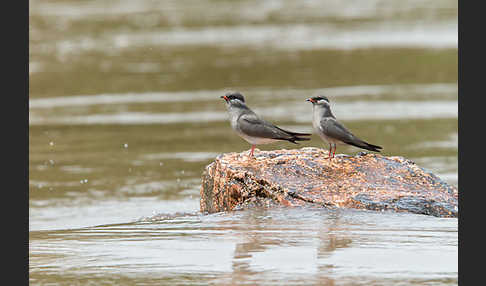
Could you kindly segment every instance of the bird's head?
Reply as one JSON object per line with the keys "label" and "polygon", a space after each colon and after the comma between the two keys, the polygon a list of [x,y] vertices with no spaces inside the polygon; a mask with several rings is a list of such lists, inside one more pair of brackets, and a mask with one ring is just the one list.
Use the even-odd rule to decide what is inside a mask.
{"label": "bird's head", "polygon": [[317,96],[306,99],[306,101],[312,102],[311,103],[315,106],[323,107],[327,108],[330,108],[330,104],[329,100],[326,96],[320,95],[321,96]]}
{"label": "bird's head", "polygon": [[224,95],[220,97],[224,99],[228,105],[244,105],[245,101],[245,100],[242,94],[238,92],[229,92]]}

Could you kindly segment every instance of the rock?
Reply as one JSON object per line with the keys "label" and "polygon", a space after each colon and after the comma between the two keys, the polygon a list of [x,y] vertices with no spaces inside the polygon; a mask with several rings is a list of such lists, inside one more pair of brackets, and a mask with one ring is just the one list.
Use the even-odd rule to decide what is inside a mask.
{"label": "rock", "polygon": [[202,177],[200,208],[201,212],[210,213],[250,208],[259,206],[268,207],[285,206],[289,207],[336,208],[350,208],[376,210],[392,210],[444,217],[458,217],[458,189],[448,184],[432,173],[418,166],[410,160],[396,156],[388,157],[377,154],[370,154],[362,152],[355,156],[338,155],[332,160],[327,159],[328,150],[310,147],[300,149],[292,150],[255,151],[255,159],[249,159],[248,152],[222,154],[206,167]]}

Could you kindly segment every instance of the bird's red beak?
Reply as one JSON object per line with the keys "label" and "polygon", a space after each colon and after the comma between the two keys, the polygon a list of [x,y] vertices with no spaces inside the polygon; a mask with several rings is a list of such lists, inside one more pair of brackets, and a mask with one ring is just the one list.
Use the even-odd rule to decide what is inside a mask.
{"label": "bird's red beak", "polygon": [[305,100],[308,101],[314,103],[316,102],[312,99],[312,98],[309,98]]}
{"label": "bird's red beak", "polygon": [[227,102],[229,100],[227,96],[226,95],[219,97],[222,98]]}

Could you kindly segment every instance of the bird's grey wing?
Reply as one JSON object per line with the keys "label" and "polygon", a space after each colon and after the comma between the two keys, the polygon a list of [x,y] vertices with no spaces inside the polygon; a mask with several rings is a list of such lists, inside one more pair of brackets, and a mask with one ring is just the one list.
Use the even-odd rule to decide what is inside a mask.
{"label": "bird's grey wing", "polygon": [[263,138],[276,139],[289,139],[293,137],[286,133],[271,123],[260,118],[255,114],[242,114],[238,119],[238,125],[240,130],[246,134],[250,136]]}
{"label": "bird's grey wing", "polygon": [[335,119],[330,117],[325,117],[327,118],[322,118],[320,122],[320,126],[323,133],[330,137],[337,139],[341,141],[349,144],[352,143],[357,143],[357,139],[359,142],[360,140],[353,135],[347,128]]}
{"label": "bird's grey wing", "polygon": [[382,147],[368,143],[359,138],[354,135],[335,119],[333,118],[323,118],[320,125],[326,135],[332,137],[341,141],[348,144],[358,147],[373,151],[380,152],[379,149],[382,149]]}

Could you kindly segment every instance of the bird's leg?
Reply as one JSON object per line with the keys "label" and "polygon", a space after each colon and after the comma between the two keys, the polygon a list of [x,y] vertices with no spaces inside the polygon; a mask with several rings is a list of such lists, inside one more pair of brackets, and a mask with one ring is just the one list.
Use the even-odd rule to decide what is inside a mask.
{"label": "bird's leg", "polygon": [[336,142],[335,144],[334,142],[334,149],[332,157],[334,158],[335,153],[337,146]]}
{"label": "bird's leg", "polygon": [[250,153],[250,157],[254,157],[254,153],[255,145],[252,144],[251,152]]}
{"label": "bird's leg", "polygon": [[330,160],[331,159],[331,155],[332,145],[333,144],[329,143],[329,150],[328,159]]}

